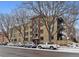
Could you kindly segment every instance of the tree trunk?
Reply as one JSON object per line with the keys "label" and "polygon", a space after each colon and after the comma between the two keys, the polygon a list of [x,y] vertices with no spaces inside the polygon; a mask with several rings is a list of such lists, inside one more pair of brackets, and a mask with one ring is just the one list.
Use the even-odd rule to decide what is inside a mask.
{"label": "tree trunk", "polygon": [[11,41],[9,40],[11,39],[7,38],[8,40],[9,43]]}
{"label": "tree trunk", "polygon": [[49,25],[48,36],[49,34],[48,38],[49,36],[49,42],[51,42],[51,30],[50,32],[51,27]]}

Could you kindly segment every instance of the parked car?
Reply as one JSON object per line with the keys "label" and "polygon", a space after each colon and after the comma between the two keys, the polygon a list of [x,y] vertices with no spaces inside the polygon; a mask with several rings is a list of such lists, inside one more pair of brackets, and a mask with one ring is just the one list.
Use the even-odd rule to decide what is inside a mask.
{"label": "parked car", "polygon": [[8,43],[7,46],[14,46],[14,44],[12,43]]}
{"label": "parked car", "polygon": [[19,42],[18,44],[17,42],[17,47],[24,47],[25,45]]}
{"label": "parked car", "polygon": [[7,41],[6,43],[2,43],[2,45],[5,45],[3,46],[7,45]]}
{"label": "parked car", "polygon": [[29,43],[25,44],[25,47],[32,48],[36,48],[38,46],[36,45],[35,44],[31,42],[32,43]]}
{"label": "parked car", "polygon": [[7,45],[7,41],[6,43],[0,43],[0,45],[5,45],[3,46]]}
{"label": "parked car", "polygon": [[42,49],[40,48],[45,49],[56,49],[60,47],[59,45],[50,43],[44,43],[40,44],[36,47],[38,48]]}
{"label": "parked car", "polygon": [[68,47],[75,48],[79,47],[79,43],[70,43],[69,42]]}

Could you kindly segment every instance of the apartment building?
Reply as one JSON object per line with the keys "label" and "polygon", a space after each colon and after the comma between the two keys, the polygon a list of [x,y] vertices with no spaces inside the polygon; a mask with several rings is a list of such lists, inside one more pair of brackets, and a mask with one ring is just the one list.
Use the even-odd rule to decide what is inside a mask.
{"label": "apartment building", "polygon": [[67,30],[66,24],[65,24],[63,19],[60,17],[58,19],[58,17],[52,22],[53,17],[49,16],[51,17],[45,17],[45,20],[47,19],[47,21],[51,21],[48,23],[52,23],[50,27],[52,28],[50,28],[51,36],[51,42],[49,39],[49,32],[48,32],[46,27],[43,21],[44,21],[42,18],[43,17],[38,16],[33,18],[32,19],[32,23],[33,27],[32,25],[33,29],[33,32],[32,30],[33,34],[33,38],[32,36],[33,41],[38,43],[41,42],[50,42],[59,43],[60,45],[60,41],[62,43],[63,42],[67,43],[68,40],[67,39],[68,37],[66,32],[67,32],[66,28]]}
{"label": "apartment building", "polygon": [[[16,43],[21,42],[21,43],[34,42],[36,44],[47,42],[49,42],[49,35],[46,27],[43,21],[42,17],[38,16],[34,16],[36,17],[32,17],[30,21],[27,23],[26,22],[26,26],[27,24],[25,34],[26,34],[25,39],[23,39],[19,31],[14,27],[13,30],[13,34],[11,40],[13,42],[18,42]],[[62,42],[66,41],[67,37],[66,30],[65,31],[66,27],[62,18],[60,18],[62,17],[58,18],[53,22],[51,23],[55,23],[51,25],[51,30],[50,28],[51,32],[51,42],[64,41]],[[51,16],[50,19],[52,19]],[[47,19],[46,17],[45,19]],[[19,27],[18,25],[17,27]]]}
{"label": "apartment building", "polygon": [[0,44],[7,43],[8,41],[9,40],[5,37],[4,33],[0,32]]}
{"label": "apartment building", "polygon": [[[13,27],[13,31],[11,39],[11,42],[16,43],[20,43],[18,42],[25,43],[30,42],[32,37],[32,26],[31,28],[32,25],[30,20],[29,22],[25,24],[26,26],[25,35],[25,39],[24,40],[22,36],[24,36],[21,34],[24,34],[23,31],[23,26],[22,25]],[[21,33],[20,32],[21,29]],[[21,26],[21,27],[20,28],[20,26]],[[17,30],[17,28],[18,28],[18,29]],[[19,29],[20,29],[20,30],[19,31]]]}

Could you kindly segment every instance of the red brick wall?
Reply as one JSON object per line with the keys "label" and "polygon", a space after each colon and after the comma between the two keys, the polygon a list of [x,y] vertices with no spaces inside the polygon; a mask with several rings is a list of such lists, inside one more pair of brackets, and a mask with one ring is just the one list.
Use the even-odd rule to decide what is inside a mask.
{"label": "red brick wall", "polygon": [[0,33],[0,43],[4,43],[8,42],[8,41],[4,34],[2,33]]}

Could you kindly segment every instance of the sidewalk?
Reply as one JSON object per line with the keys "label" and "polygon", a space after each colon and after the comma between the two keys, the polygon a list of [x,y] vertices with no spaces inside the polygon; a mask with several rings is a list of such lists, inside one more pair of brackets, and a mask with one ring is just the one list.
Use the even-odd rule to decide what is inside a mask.
{"label": "sidewalk", "polygon": [[65,52],[75,53],[79,53],[79,47],[75,48],[67,47],[62,47],[60,48],[56,51]]}

